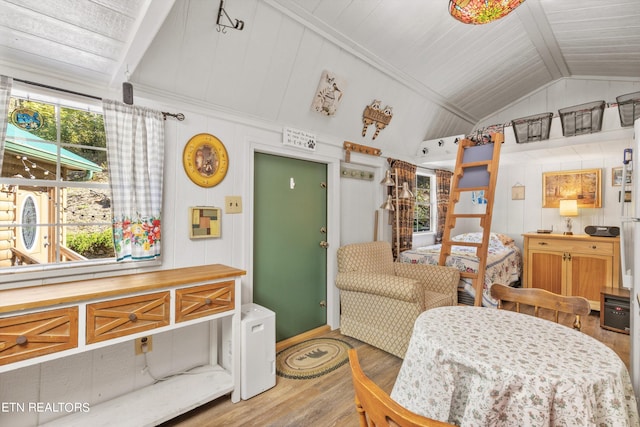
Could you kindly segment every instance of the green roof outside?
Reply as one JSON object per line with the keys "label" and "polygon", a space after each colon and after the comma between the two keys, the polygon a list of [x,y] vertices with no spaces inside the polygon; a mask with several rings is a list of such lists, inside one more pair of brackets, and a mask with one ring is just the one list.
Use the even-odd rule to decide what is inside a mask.
{"label": "green roof outside", "polygon": [[[31,160],[40,160],[56,164],[57,159],[57,149],[56,145],[26,131],[8,122],[5,143],[5,151],[10,151],[27,156]],[[85,170],[95,172],[101,172],[102,168],[98,165],[68,150],[61,148],[60,153],[62,166],[75,170]]]}

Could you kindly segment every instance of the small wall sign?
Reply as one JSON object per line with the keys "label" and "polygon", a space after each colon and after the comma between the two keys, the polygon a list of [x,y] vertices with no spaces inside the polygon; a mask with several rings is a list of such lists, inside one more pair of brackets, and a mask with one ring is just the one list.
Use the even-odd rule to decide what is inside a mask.
{"label": "small wall sign", "polygon": [[524,200],[525,198],[525,186],[523,185],[514,185],[512,188],[512,200]]}
{"label": "small wall sign", "polygon": [[315,151],[316,147],[316,136],[303,130],[294,129],[290,128],[284,128],[283,133],[283,144],[312,151]]}

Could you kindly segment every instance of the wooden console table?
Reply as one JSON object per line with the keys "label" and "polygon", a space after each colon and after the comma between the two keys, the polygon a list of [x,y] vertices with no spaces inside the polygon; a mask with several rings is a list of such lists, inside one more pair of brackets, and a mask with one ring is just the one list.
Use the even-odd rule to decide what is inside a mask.
{"label": "wooden console table", "polygon": [[[240,398],[240,276],[245,275],[246,271],[217,264],[95,279],[0,291],[0,373],[161,332],[169,331],[203,322],[220,322],[220,334],[212,332],[210,355],[211,364],[194,370],[195,374],[179,375],[110,400],[91,405],[90,411],[74,413],[47,424],[52,426],[99,425],[107,420],[109,425],[155,425],[230,392],[232,402],[238,402]],[[225,345],[231,348],[219,351]]]}

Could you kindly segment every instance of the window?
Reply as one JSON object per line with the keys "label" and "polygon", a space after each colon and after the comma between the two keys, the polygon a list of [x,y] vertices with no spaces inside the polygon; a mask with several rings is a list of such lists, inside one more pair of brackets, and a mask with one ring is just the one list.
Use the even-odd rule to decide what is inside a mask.
{"label": "window", "polygon": [[11,95],[2,169],[0,176],[0,272],[27,270],[34,267],[45,268],[56,268],[69,263],[81,265],[98,260],[115,260],[113,250],[109,178],[107,170],[107,150],[101,105],[99,101],[77,102],[53,96],[24,91],[14,87]]}
{"label": "window", "polygon": [[435,186],[431,184],[435,183],[435,176],[418,170],[416,173],[415,196],[415,200],[414,233],[430,232],[433,231],[432,226],[434,223],[434,213],[433,204],[435,201]]}

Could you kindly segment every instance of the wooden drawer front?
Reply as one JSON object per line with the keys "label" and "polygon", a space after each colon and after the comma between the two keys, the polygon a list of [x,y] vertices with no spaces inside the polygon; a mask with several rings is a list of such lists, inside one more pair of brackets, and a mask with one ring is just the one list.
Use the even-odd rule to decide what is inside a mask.
{"label": "wooden drawer front", "polygon": [[69,349],[76,348],[78,344],[78,307],[60,309],[10,317],[0,319],[0,365],[2,365]]}
{"label": "wooden drawer front", "polygon": [[538,238],[530,238],[528,246],[530,250],[540,250],[566,252],[578,252],[586,254],[607,255],[613,255],[614,245],[612,242],[590,241],[580,241],[552,239]]}
{"label": "wooden drawer front", "polygon": [[206,316],[234,309],[234,281],[228,281],[219,283],[199,286],[181,289],[176,290],[176,323]]}
{"label": "wooden drawer front", "polygon": [[170,321],[170,293],[167,291],[158,293],[125,298],[87,305],[87,324],[86,339],[88,344],[115,338],[156,328],[169,325]]}
{"label": "wooden drawer front", "polygon": [[614,243],[604,242],[599,241],[589,242],[586,241],[582,242],[574,242],[572,246],[571,252],[575,253],[579,252],[583,254],[605,255],[612,256],[614,251]]}
{"label": "wooden drawer front", "polygon": [[528,248],[532,250],[558,251],[562,252],[569,251],[576,246],[572,243],[567,241],[553,239],[537,238],[530,238],[529,241]]}

